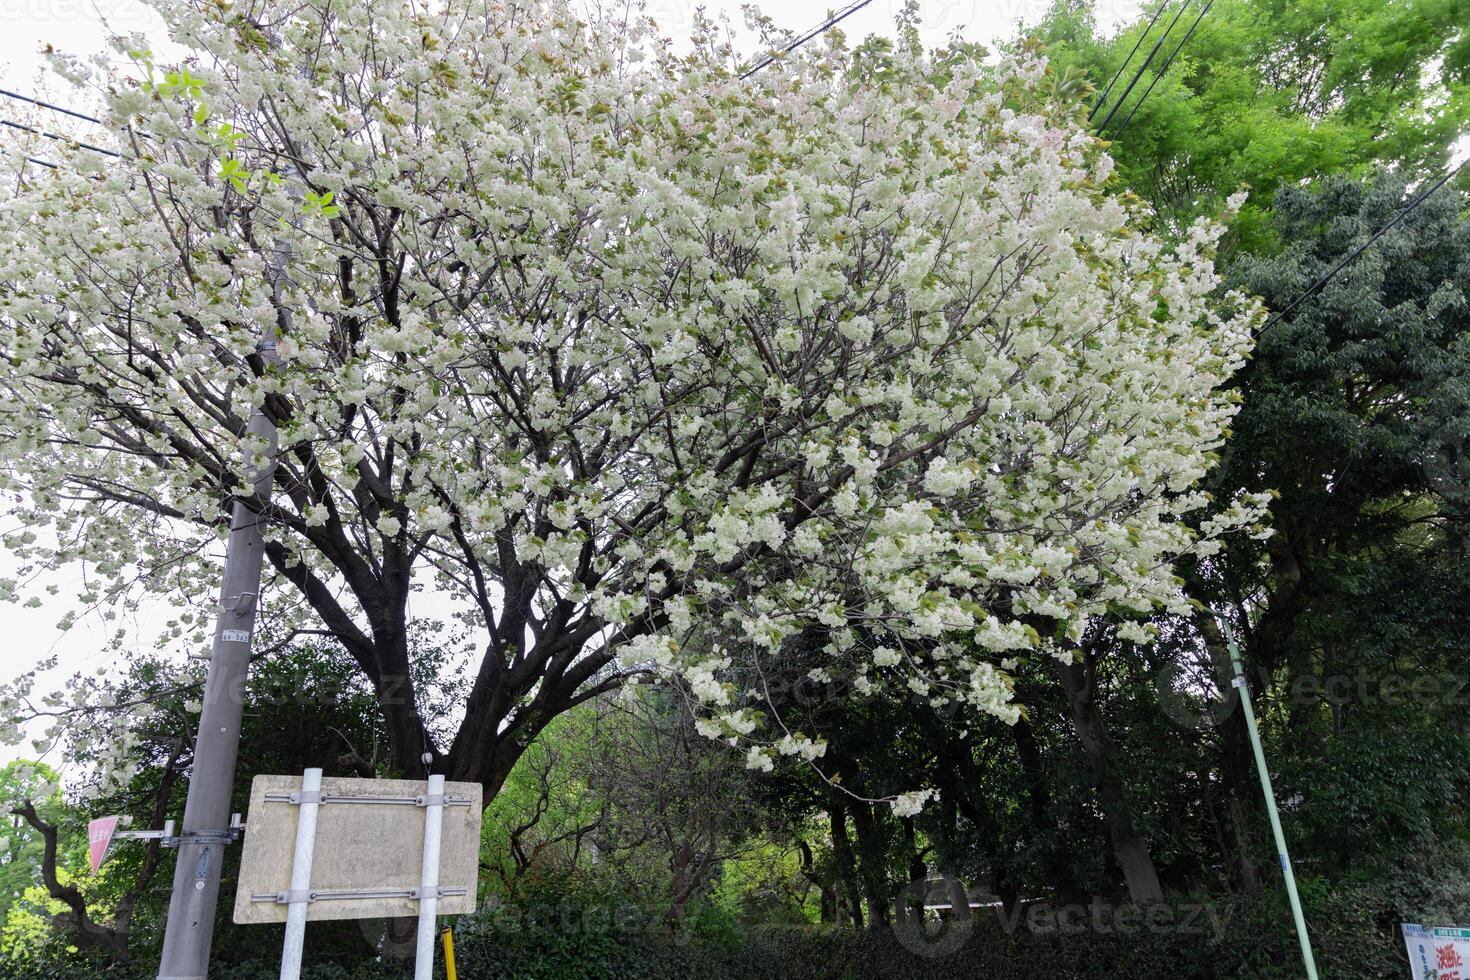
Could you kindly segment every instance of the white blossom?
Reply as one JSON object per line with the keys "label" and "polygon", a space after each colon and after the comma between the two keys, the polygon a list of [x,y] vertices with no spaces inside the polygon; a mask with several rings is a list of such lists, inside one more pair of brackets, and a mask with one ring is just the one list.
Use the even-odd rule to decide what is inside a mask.
{"label": "white blossom", "polygon": [[[773,740],[746,708],[765,699],[752,671],[805,629],[831,636],[821,676],[867,694],[873,666],[897,689],[1015,719],[1007,659],[1051,652],[1027,617],[1044,617],[1074,641],[1091,617],[1180,607],[1172,562],[1259,518],[1264,499],[1234,500],[1193,531],[1203,478],[1236,407],[1225,386],[1244,360],[1259,307],[1220,286],[1210,253],[1221,229],[1201,222],[1173,249],[1144,230],[1135,206],[1105,183],[1113,164],[1077,105],[1058,103],[1042,58],[1020,57],[990,67],[968,48],[930,55],[905,42],[884,55],[882,83],[841,43],[800,52],[746,81],[706,21],[687,60],[649,42],[654,28],[539,0],[474,0],[448,20],[395,0],[290,9],[266,51],[224,6],[156,0],[174,35],[196,54],[197,96],[104,78],[113,140],[152,131],[149,152],[85,173],[79,151],[58,146],[59,169],[29,177],[0,200],[0,488],[20,494],[5,546],[31,567],[85,562],[96,604],[135,603],[138,591],[204,596],[216,587],[216,545],[238,500],[258,511],[273,575],[270,606],[291,623],[360,633],[363,646],[392,642],[407,623],[407,596],[427,579],[484,632],[517,623],[484,660],[481,691],[504,683],[502,716],[466,715],[497,735],[542,681],[595,685],[622,664],[679,676],[704,707],[710,737]],[[534,638],[549,672],[527,682],[513,671]],[[260,408],[276,422],[279,449],[243,424]],[[255,462],[276,452],[272,492],[254,494]],[[256,352],[262,335],[285,357],[268,368]],[[770,770],[771,749],[750,747],[746,764]],[[0,580],[0,600],[23,601],[22,585]],[[816,760],[815,738],[793,754]]]}
{"label": "white blossom", "polygon": [[917,791],[907,792],[899,794],[890,801],[890,806],[895,817],[902,818],[917,816],[930,800],[938,800],[940,791],[930,788]]}

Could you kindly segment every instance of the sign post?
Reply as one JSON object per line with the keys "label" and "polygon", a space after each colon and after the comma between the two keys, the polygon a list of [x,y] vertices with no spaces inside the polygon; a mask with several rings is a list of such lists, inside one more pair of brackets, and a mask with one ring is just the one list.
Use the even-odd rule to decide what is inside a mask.
{"label": "sign post", "polygon": [[430,775],[425,800],[425,817],[422,859],[422,878],[419,894],[419,911],[416,941],[415,980],[431,980],[434,957],[435,922],[438,891],[445,778],[441,775]]}
{"label": "sign post", "polygon": [[321,768],[309,768],[304,771],[299,798],[299,807],[292,865],[287,917],[280,975],[281,980],[298,980],[301,971],[312,865],[313,861],[322,774]]}
{"label": "sign post", "polygon": [[1221,618],[1235,676],[1232,684],[1240,690],[1241,702],[1279,858],[1305,969],[1308,980],[1317,980],[1318,975],[1295,879],[1275,801],[1273,789],[1238,647],[1228,620]]}
{"label": "sign post", "polygon": [[453,934],[451,928],[445,928],[442,935],[445,963],[446,980],[458,980],[453,940]]}

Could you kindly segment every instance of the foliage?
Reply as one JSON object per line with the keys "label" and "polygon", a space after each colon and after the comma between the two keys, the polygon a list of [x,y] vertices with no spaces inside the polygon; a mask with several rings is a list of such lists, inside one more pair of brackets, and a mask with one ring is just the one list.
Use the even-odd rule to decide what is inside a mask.
{"label": "foliage", "polygon": [[[1283,792],[1303,798],[1302,820],[1331,868],[1368,850],[1409,846],[1464,828],[1467,754],[1460,680],[1470,672],[1464,612],[1470,589],[1464,565],[1468,471],[1461,466],[1466,419],[1470,417],[1470,305],[1463,292],[1470,265],[1470,214],[1465,197],[1447,189],[1427,200],[1318,295],[1267,330],[1243,381],[1250,390],[1217,478],[1226,486],[1280,487],[1271,515],[1276,534],[1266,547],[1235,546],[1230,561],[1209,571],[1216,594],[1261,594],[1266,612],[1247,636],[1253,659],[1281,695],[1281,706],[1267,717],[1279,740],[1271,749],[1284,768]],[[1243,257],[1235,266],[1238,280],[1279,306],[1400,209],[1408,196],[1402,177],[1384,175],[1370,184],[1337,179],[1311,189],[1284,189],[1275,204],[1282,252],[1269,258]]]}
{"label": "foliage", "polygon": [[[1187,8],[1126,99],[1125,89],[1181,6],[1169,5],[1126,66],[1093,120],[1113,146],[1122,179],[1175,225],[1202,213],[1215,213],[1227,195],[1247,185],[1252,195],[1234,226],[1239,247],[1256,251],[1271,247],[1270,207],[1277,190],[1329,175],[1365,178],[1376,165],[1393,163],[1413,177],[1444,172],[1453,145],[1470,123],[1470,24],[1462,0],[1347,0],[1282,3],[1269,0],[1215,0],[1161,80],[1157,74],[1197,16],[1202,5]],[[1092,3],[1062,0],[1033,31],[1060,69],[1083,70],[1099,90],[1124,66],[1159,3],[1150,3],[1145,15],[1111,37],[1098,34]]]}
{"label": "foliage", "polygon": [[[487,980],[566,980],[696,976],[713,980],[907,980],[941,976],[964,980],[1026,980],[1079,975],[1102,980],[1166,976],[1197,980],[1285,980],[1301,973],[1290,914],[1279,894],[1257,903],[1236,899],[1211,901],[1206,909],[1182,905],[1159,910],[1153,919],[1101,929],[1052,927],[1047,913],[1036,916],[1039,932],[1024,925],[1009,931],[993,916],[977,921],[963,946],[939,955],[921,940],[831,927],[762,927],[742,930],[712,929],[670,937],[657,920],[623,899],[563,879],[523,897],[517,907],[504,907],[455,921],[456,957],[461,974]],[[1470,915],[1470,851],[1462,844],[1415,853],[1406,860],[1373,866],[1354,879],[1322,890],[1307,883],[1308,910],[1323,974],[1346,980],[1374,980],[1406,971],[1399,921],[1465,921]],[[305,980],[377,980],[404,976],[402,969],[383,964],[353,965],[317,962],[306,969]],[[35,963],[18,972],[0,960],[0,977],[34,980],[75,976],[75,965]],[[277,966],[270,959],[231,966],[231,980],[274,976]],[[1078,911],[1062,923],[1115,922],[1116,907]],[[91,975],[108,980],[141,980],[150,974],[135,969],[101,966]],[[1450,869],[1459,886],[1434,885]],[[1173,924],[1150,928],[1148,921]]]}
{"label": "foliage", "polygon": [[[49,803],[38,807],[42,817],[58,826],[62,848],[57,876],[80,887],[99,922],[107,922],[123,896],[136,891],[153,849],[139,842],[117,841],[99,876],[87,870],[86,822],[97,815],[118,814],[136,828],[158,828],[157,813],[176,814],[182,805],[183,785],[167,775],[188,768],[187,746],[197,717],[198,679],[180,675],[171,665],[147,655],[135,658],[111,684],[94,677],[73,680],[79,703],[148,704],[150,713],[127,731],[132,775],[121,787],[112,779],[117,767],[93,764],[99,754],[116,752],[116,744],[98,737],[82,715],[65,734],[66,756],[80,767],[64,798],[55,783]],[[386,765],[385,737],[375,698],[347,658],[328,647],[290,644],[256,661],[248,679],[239,766],[242,773],[294,773],[309,765],[321,766],[328,774],[370,776]],[[60,910],[38,887],[8,917],[0,943],[7,948],[49,946],[64,950],[73,940],[66,929],[55,930],[36,915],[36,909],[52,914]],[[154,953],[161,934],[167,892],[154,887],[139,895],[129,923],[131,952],[145,960]],[[222,956],[254,955],[257,940],[231,924],[225,908],[216,929],[216,947]],[[233,808],[244,814],[251,782],[240,779]],[[39,881],[39,855],[14,871]],[[239,849],[228,849],[226,875],[232,877]],[[426,665],[442,664],[441,655],[427,650],[422,657]],[[32,832],[17,828],[15,841],[29,841]],[[111,717],[105,705],[96,708],[105,721]]]}
{"label": "foliage", "polygon": [[[24,822],[12,816],[0,842],[0,917],[4,917],[13,903],[29,888],[40,883],[39,870],[43,845],[38,835]],[[59,775],[50,766],[36,761],[16,760],[0,768],[0,805],[5,813],[25,800],[34,801],[43,818],[54,819],[61,800]]]}
{"label": "foliage", "polygon": [[563,715],[554,721],[523,754],[484,813],[481,864],[486,894],[514,897],[519,878],[529,872],[563,874],[578,864],[584,847],[607,818],[609,801],[590,787],[587,774],[599,754],[606,751],[596,706],[586,705]]}

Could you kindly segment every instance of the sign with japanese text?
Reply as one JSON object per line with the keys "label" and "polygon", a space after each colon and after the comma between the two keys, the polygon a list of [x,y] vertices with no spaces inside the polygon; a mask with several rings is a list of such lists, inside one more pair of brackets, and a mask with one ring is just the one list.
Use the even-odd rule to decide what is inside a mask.
{"label": "sign with japanese text", "polygon": [[1413,980],[1470,980],[1470,928],[1448,927],[1425,927],[1416,924],[1404,923],[1402,929],[1407,947]]}
{"label": "sign with japanese text", "polygon": [[120,820],[119,816],[107,816],[91,820],[88,825],[88,838],[91,869],[93,874],[97,873],[105,859]]}

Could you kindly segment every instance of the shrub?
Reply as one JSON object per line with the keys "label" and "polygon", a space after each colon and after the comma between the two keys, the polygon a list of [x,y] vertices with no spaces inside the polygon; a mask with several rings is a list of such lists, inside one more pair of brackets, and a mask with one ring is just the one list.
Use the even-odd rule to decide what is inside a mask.
{"label": "shrub", "polygon": [[[454,923],[459,974],[469,980],[628,980],[695,977],[705,980],[1051,980],[1062,977],[1096,980],[1215,980],[1295,980],[1302,974],[1290,913],[1282,892],[1270,890],[1254,901],[1238,897],[1181,902],[1119,923],[1117,907],[1073,908],[1059,920],[1041,906],[1007,924],[996,914],[979,913],[963,943],[941,955],[925,955],[945,946],[888,929],[863,932],[828,926],[765,926],[740,930],[718,908],[696,909],[687,928],[668,933],[657,910],[629,898],[570,879],[537,883],[514,905],[501,905]],[[1404,921],[1445,924],[1470,922],[1470,843],[1452,842],[1332,883],[1309,877],[1301,882],[1320,972],[1337,980],[1372,980],[1407,973],[1399,926]],[[44,952],[0,961],[0,980],[68,980],[80,976],[102,980],[151,980],[151,969],[99,964]],[[397,980],[407,974],[404,966],[359,961],[312,961],[302,980]],[[279,974],[275,956],[228,965],[228,980],[269,980]],[[343,947],[327,944],[323,954]]]}

